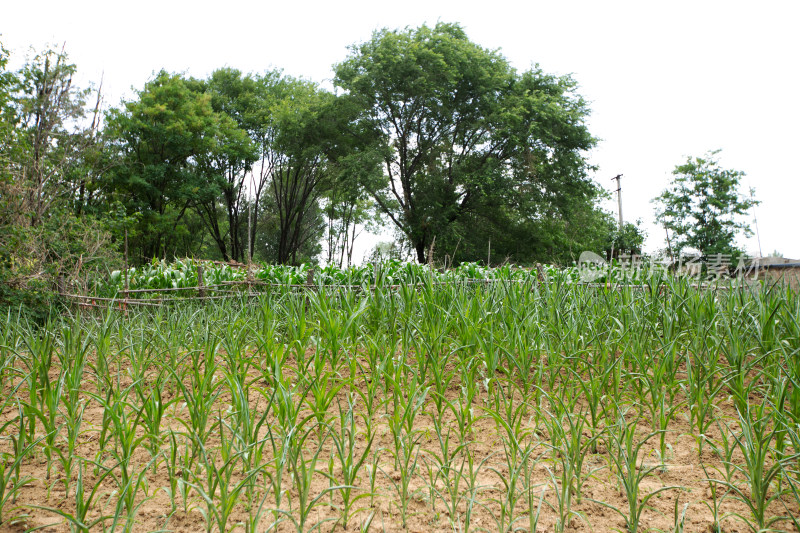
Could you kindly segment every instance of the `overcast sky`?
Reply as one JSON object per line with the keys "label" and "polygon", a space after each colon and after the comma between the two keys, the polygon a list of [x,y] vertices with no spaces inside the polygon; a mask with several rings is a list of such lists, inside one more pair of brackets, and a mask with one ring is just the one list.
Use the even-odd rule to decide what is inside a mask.
{"label": "overcast sky", "polygon": [[[367,40],[375,29],[436,24],[437,20],[462,23],[470,39],[487,48],[498,49],[521,71],[537,63],[547,72],[573,75],[591,106],[590,132],[601,140],[589,157],[599,168],[594,179],[612,192],[612,176],[622,173],[624,219],[642,219],[648,233],[647,252],[664,248],[664,231],[653,224],[653,199],[669,184],[672,169],[690,156],[699,156],[712,149],[722,149],[720,160],[724,166],[746,172],[745,187],[754,187],[761,204],[756,211],[763,255],[776,251],[800,260],[800,238],[798,234],[800,90],[800,2],[706,2],[701,0],[660,2],[505,2],[428,1],[384,2],[276,2],[76,1],[41,1],[34,3],[2,0],[0,39],[20,63],[30,45],[39,49],[46,43],[63,44],[78,67],[82,85],[103,77],[107,105],[116,105],[160,69],[201,77],[224,65],[253,73],[275,68],[331,86],[332,65],[346,58],[349,45]],[[750,253],[758,254],[756,237],[740,242]],[[616,201],[606,206],[616,212]]]}

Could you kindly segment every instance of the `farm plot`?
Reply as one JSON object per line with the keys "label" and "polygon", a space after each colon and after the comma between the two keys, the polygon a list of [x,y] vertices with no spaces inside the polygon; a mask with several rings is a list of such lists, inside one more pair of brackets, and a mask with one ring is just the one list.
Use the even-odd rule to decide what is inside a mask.
{"label": "farm plot", "polygon": [[648,290],[588,288],[554,276],[550,283],[440,284],[430,282],[368,292],[320,288],[319,292],[280,290],[253,299],[62,318],[40,328],[8,316],[0,333],[0,378],[2,387],[0,528],[8,530],[91,531],[459,531],[720,531],[797,530],[800,507],[800,298],[774,287],[701,292],[682,280],[657,279]]}

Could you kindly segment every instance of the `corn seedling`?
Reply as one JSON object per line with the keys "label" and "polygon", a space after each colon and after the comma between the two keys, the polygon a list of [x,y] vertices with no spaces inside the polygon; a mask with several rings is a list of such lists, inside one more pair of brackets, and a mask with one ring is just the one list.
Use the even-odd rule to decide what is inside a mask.
{"label": "corn seedling", "polygon": [[32,476],[19,476],[19,468],[21,464],[31,453],[42,439],[37,439],[21,449],[14,450],[14,455],[4,453],[0,455],[0,525],[10,525],[26,516],[20,512],[22,507],[14,504],[19,491],[32,480]]}
{"label": "corn seedling", "polygon": [[645,465],[643,460],[639,460],[641,449],[657,432],[651,432],[641,439],[637,441],[636,434],[637,417],[629,421],[625,419],[625,413],[621,411],[617,422],[614,427],[610,428],[606,437],[607,447],[612,465],[622,490],[627,499],[628,505],[627,512],[620,509],[606,502],[593,499],[591,500],[610,509],[619,514],[624,521],[627,533],[638,533],[642,514],[647,507],[649,500],[662,492],[679,488],[674,486],[665,486],[643,495],[639,492],[642,481],[650,475],[657,467]]}
{"label": "corn seedling", "polygon": [[54,513],[65,519],[69,525],[72,532],[79,533],[88,533],[99,525],[104,529],[103,523],[112,517],[108,515],[103,515],[89,520],[89,514],[92,508],[92,504],[99,490],[102,486],[102,481],[112,473],[112,469],[104,469],[103,473],[94,480],[94,484],[87,494],[84,482],[84,469],[83,462],[79,462],[78,467],[75,495],[75,510],[73,514],[58,508],[34,505],[29,506],[32,508],[40,509]]}
{"label": "corn seedling", "polygon": [[241,459],[241,452],[228,455],[233,451],[229,440],[221,445],[221,465],[217,466],[217,457],[211,456],[202,444],[198,443],[201,453],[201,459],[200,466],[205,476],[194,475],[191,486],[198,494],[206,504],[205,509],[200,509],[206,521],[207,532],[211,532],[214,525],[220,532],[228,531],[228,522],[235,507],[241,500],[242,494],[253,478],[261,472],[263,465],[246,472],[237,482],[233,480],[234,472],[240,468],[238,464]]}
{"label": "corn seedling", "polygon": [[[324,519],[314,524],[309,524],[309,519],[313,511],[323,503],[323,499],[328,493],[345,489],[342,485],[333,486],[323,489],[315,496],[311,492],[314,477],[320,473],[316,466],[323,448],[324,439],[313,445],[310,441],[310,436],[317,431],[313,426],[306,429],[298,428],[287,436],[287,461],[294,485],[294,489],[289,494],[289,511],[279,510],[294,526],[298,533],[303,533],[320,528],[324,523],[334,520],[333,518]],[[312,446],[308,452],[304,450],[306,442]]]}
{"label": "corn seedling", "polygon": [[774,420],[765,410],[766,401],[754,410],[749,409],[744,412],[739,412],[739,422],[742,428],[741,432],[731,432],[735,448],[742,454],[743,464],[731,463],[729,465],[733,471],[739,473],[745,479],[746,489],[732,479],[715,481],[729,489],[733,497],[745,505],[750,512],[750,517],[737,513],[732,514],[744,521],[752,531],[762,531],[770,528],[777,523],[788,520],[787,516],[769,516],[769,509],[772,503],[778,501],[789,489],[776,483],[786,464],[796,459],[800,453],[779,457],[770,465],[768,461],[772,454],[773,448],[772,444],[780,429],[780,420]]}
{"label": "corn seedling", "polygon": [[[355,420],[355,402],[351,396],[345,409],[339,404],[339,429],[330,433],[333,442],[336,460],[339,464],[341,473],[339,478],[342,486],[339,492],[342,499],[341,510],[341,521],[343,528],[347,529],[350,517],[362,510],[354,507],[357,502],[369,496],[367,493],[354,494],[354,488],[357,484],[359,473],[369,455],[375,436],[374,431],[365,435],[366,439],[363,449],[357,452],[357,444],[358,438]],[[335,480],[332,475],[331,481]]]}

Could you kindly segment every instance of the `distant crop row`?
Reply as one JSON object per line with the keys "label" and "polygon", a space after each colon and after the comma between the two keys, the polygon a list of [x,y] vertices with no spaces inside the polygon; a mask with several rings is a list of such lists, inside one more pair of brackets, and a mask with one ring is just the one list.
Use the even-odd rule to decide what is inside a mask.
{"label": "distant crop row", "polygon": [[[631,283],[650,284],[664,282],[666,271],[648,267],[635,271],[622,269],[618,266],[592,269],[581,269],[575,266],[565,268],[543,265],[537,268],[520,268],[509,265],[488,267],[475,263],[464,263],[454,268],[439,270],[426,265],[396,261],[345,268],[333,266],[320,267],[304,264],[300,266],[260,264],[249,268],[219,263],[186,259],[172,262],[158,261],[129,269],[127,273],[128,291],[182,289],[197,288],[199,284],[198,267],[202,269],[204,287],[217,287],[249,282],[253,285],[305,285],[377,287],[419,283],[424,280],[437,282],[478,281],[504,281],[521,282],[534,281],[540,277],[555,276],[569,283],[595,282]],[[95,296],[114,297],[125,292],[126,272],[117,270],[111,273],[107,280],[101,280],[95,287]]]}
{"label": "distant crop row", "polygon": [[[465,263],[455,268],[441,272],[426,265],[396,261],[389,261],[376,265],[370,263],[360,267],[340,268],[334,266],[316,267],[304,264],[299,266],[281,265],[255,265],[249,277],[247,268],[187,259],[171,262],[158,261],[128,270],[128,290],[155,289],[178,289],[198,287],[198,267],[202,268],[204,286],[218,286],[226,283],[251,281],[257,283],[280,285],[304,285],[310,281],[316,285],[381,286],[416,283],[424,278],[442,281],[500,279],[523,281],[531,276],[531,271],[508,266],[488,268],[475,263]],[[125,271],[113,271],[108,279],[98,284],[98,296],[112,296],[125,290]]]}

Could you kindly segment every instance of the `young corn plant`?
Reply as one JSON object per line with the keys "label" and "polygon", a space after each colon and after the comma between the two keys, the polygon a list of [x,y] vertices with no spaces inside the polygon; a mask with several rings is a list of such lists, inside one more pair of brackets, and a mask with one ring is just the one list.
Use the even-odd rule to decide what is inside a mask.
{"label": "young corn plant", "polygon": [[750,348],[742,337],[729,323],[725,325],[729,328],[725,332],[726,342],[721,343],[720,348],[729,365],[723,376],[724,384],[730,392],[737,410],[745,413],[748,409],[748,403],[750,394],[757,385],[757,380],[751,380],[752,370],[756,369],[764,360],[766,356],[751,357]]}
{"label": "young corn plant", "polygon": [[530,474],[539,460],[539,456],[534,456],[538,445],[530,439],[519,440],[515,437],[507,435],[500,436],[503,447],[502,455],[504,459],[503,470],[492,466],[486,467],[497,476],[500,482],[500,496],[488,499],[498,509],[493,512],[483,505],[493,516],[497,531],[506,532],[512,532],[518,529],[516,524],[526,517],[522,515],[518,515],[516,509],[519,503],[529,501],[530,488]]}
{"label": "young corn plant", "polygon": [[710,533],[722,533],[722,528],[721,523],[723,516],[721,512],[721,507],[726,497],[730,494],[730,490],[723,486],[717,481],[711,477],[707,466],[703,463],[700,464],[706,477],[704,481],[708,484],[708,498],[702,502],[709,510],[712,516],[712,521],[710,528]]}
{"label": "young corn plant", "polygon": [[[664,468],[666,464],[668,450],[667,433],[672,422],[684,403],[677,399],[678,386],[676,376],[680,359],[677,338],[671,342],[662,344],[657,352],[653,355],[646,347],[632,355],[638,361],[637,365],[642,371],[633,382],[642,384],[643,388],[641,402],[648,410],[650,414],[652,431],[659,431],[659,444],[656,452]],[[650,335],[657,337],[657,332],[649,331]]]}
{"label": "young corn plant", "polygon": [[370,462],[365,466],[369,487],[369,504],[370,508],[375,508],[375,497],[377,494],[377,487],[376,487],[378,475],[380,468],[379,466],[383,449],[384,448],[378,448],[373,451],[370,458]]}
{"label": "young corn plant", "polygon": [[340,390],[345,386],[346,381],[339,378],[336,372],[326,369],[326,362],[330,356],[323,350],[317,349],[312,359],[313,371],[304,370],[301,374],[301,379],[304,383],[304,388],[306,392],[306,402],[316,420],[316,426],[320,433],[317,437],[321,438],[328,422],[328,412]]}
{"label": "young corn plant", "polygon": [[[733,446],[741,454],[743,462],[732,462],[727,465],[744,479],[744,486],[735,482],[733,476],[725,480],[712,480],[728,489],[732,497],[744,504],[749,511],[749,517],[737,512],[732,514],[745,522],[751,531],[757,532],[771,529],[776,524],[790,519],[787,515],[770,515],[770,506],[790,492],[790,487],[776,483],[786,465],[800,457],[800,453],[775,457],[773,443],[777,435],[782,429],[782,421],[774,417],[766,410],[766,400],[758,407],[739,413],[740,432],[729,431],[733,439]],[[771,465],[770,458],[774,458]]]}
{"label": "young corn plant", "polygon": [[[242,474],[252,471],[259,465],[264,464],[266,443],[270,439],[261,437],[262,433],[268,422],[274,400],[275,388],[271,392],[265,391],[266,403],[262,408],[260,401],[255,403],[255,409],[251,409],[250,402],[250,385],[240,382],[237,376],[226,374],[226,381],[232,402],[229,412],[229,422],[222,422],[230,432],[236,450],[241,454]],[[251,477],[245,489],[246,499],[251,505],[255,505],[255,477]],[[261,414],[257,415],[260,410]]]}
{"label": "young corn plant", "polygon": [[[272,509],[274,524],[277,525],[284,516],[282,506],[284,499],[288,491],[284,486],[284,474],[289,470],[290,450],[297,433],[302,430],[306,423],[313,419],[313,415],[300,419],[300,413],[304,395],[300,389],[298,393],[299,385],[291,386],[287,383],[279,382],[276,389],[270,397],[275,399],[272,408],[278,423],[274,425],[267,424],[267,434],[272,450],[272,460],[267,463],[271,468],[271,473],[268,477],[271,492],[275,500],[275,505]],[[267,391],[257,389],[262,395],[267,396]]]}
{"label": "young corn plant", "polygon": [[[313,479],[318,475],[325,475],[316,467],[324,446],[325,438],[313,444],[311,440],[313,434],[318,434],[318,430],[312,425],[308,429],[297,428],[288,435],[286,444],[288,468],[294,484],[294,489],[289,493],[288,502],[288,510],[277,510],[282,514],[292,523],[298,533],[303,533],[317,529],[326,523],[335,520],[335,518],[327,518],[315,523],[310,523],[312,512],[324,503],[324,499],[330,492],[339,491],[346,488],[342,485],[330,486],[319,491],[316,495],[312,494]],[[306,451],[306,443],[310,449]]]}
{"label": "young corn plant", "polygon": [[391,380],[393,410],[388,416],[389,427],[393,440],[393,447],[392,452],[395,468],[398,472],[397,481],[393,477],[384,473],[389,481],[394,487],[398,494],[402,527],[406,527],[408,515],[408,505],[411,497],[410,484],[416,473],[420,450],[420,444],[423,434],[414,427],[417,416],[422,412],[429,388],[422,386],[418,381],[416,376],[399,380],[387,376],[387,380]]}
{"label": "young corn plant", "polygon": [[492,403],[502,409],[496,410],[485,407],[484,411],[495,423],[498,432],[509,445],[507,452],[511,455],[510,459],[511,463],[516,465],[519,460],[518,456],[521,452],[521,445],[529,437],[531,430],[525,422],[529,414],[529,406],[516,395],[515,388],[503,386],[499,384],[494,389],[495,398]]}
{"label": "young corn plant", "polygon": [[[0,434],[6,433],[6,429],[11,428],[13,424],[18,427],[17,435],[14,435],[13,430],[9,436],[12,451],[7,453],[5,458],[14,458],[26,455],[26,450],[28,447],[28,442],[26,428],[25,411],[17,398],[17,407],[16,405],[17,416],[8,420],[0,426]],[[4,474],[3,479],[7,485],[13,486],[19,480],[23,478],[21,470],[22,466],[22,461],[15,461],[7,476]],[[2,411],[5,411],[11,404],[18,389],[22,385],[22,381],[13,389],[13,393],[3,402]],[[16,503],[17,492],[14,492],[12,496],[13,503]]]}
{"label": "young corn plant", "polygon": [[57,445],[59,433],[63,425],[60,410],[61,399],[64,382],[64,375],[62,371],[54,382],[49,378],[40,377],[40,386],[35,403],[24,406],[28,413],[27,417],[30,421],[37,420],[44,433],[43,444],[43,449],[46,459],[46,480],[50,480],[52,470],[53,454],[58,455],[60,450]]}
{"label": "young corn plant", "polygon": [[[594,361],[586,359],[586,361],[578,360],[574,366],[580,364],[581,372],[575,369],[572,364],[566,365],[573,377],[573,381],[580,387],[587,407],[588,417],[588,428],[591,438],[590,452],[594,454],[598,451],[597,444],[604,427],[604,423],[606,419],[608,400],[604,392],[604,384],[611,380],[620,359],[615,358],[609,364],[597,366],[603,369],[597,373]],[[608,357],[598,356],[601,361],[608,360]]]}
{"label": "young corn plant", "polygon": [[216,426],[212,423],[213,413],[217,399],[221,393],[221,381],[217,381],[215,373],[217,367],[214,361],[215,348],[206,348],[206,355],[204,363],[197,360],[193,361],[192,367],[189,372],[189,383],[184,383],[174,369],[169,369],[181,392],[187,420],[180,416],[177,420],[186,430],[186,434],[194,446],[193,458],[197,457],[200,452],[200,445],[205,446]]}
{"label": "young corn plant", "polygon": [[[148,494],[149,490],[146,474],[156,459],[150,459],[138,472],[132,471],[128,477],[127,482],[123,482],[122,476],[116,476],[113,470],[110,476],[117,484],[115,513],[111,518],[110,530],[117,531],[124,519],[123,532],[128,533],[134,531],[136,524],[136,516],[140,507],[153,498],[155,494]],[[145,495],[140,498],[140,492]]]}
{"label": "young corn plant", "polygon": [[235,376],[241,382],[246,382],[250,369],[256,364],[249,349],[249,345],[248,338],[251,332],[244,322],[244,317],[237,317],[237,319],[229,322],[222,336],[221,349],[221,354],[224,361],[226,374]]}
{"label": "young corn plant", "polygon": [[383,402],[380,393],[382,386],[382,380],[378,378],[383,374],[382,370],[376,371],[372,371],[369,367],[365,367],[359,360],[352,359],[358,366],[363,377],[360,383],[355,379],[349,380],[351,391],[359,397],[364,406],[364,421],[371,423]]}
{"label": "young corn plant", "polygon": [[49,323],[41,332],[31,332],[23,337],[27,352],[27,357],[22,357],[22,361],[26,368],[25,378],[28,394],[28,401],[22,404],[27,413],[26,419],[28,423],[26,441],[36,440],[37,421],[43,421],[48,425],[42,429],[49,438],[44,444],[48,467],[47,479],[49,479],[51,460],[51,451],[56,439],[55,429],[60,397],[61,380],[59,378],[54,384],[50,375],[54,354],[56,350],[54,335],[50,333],[52,327]]}
{"label": "young corn plant", "polygon": [[[209,453],[202,443],[197,444],[201,451],[201,458],[200,462],[201,470],[205,475],[194,475],[191,486],[206,504],[205,509],[201,508],[201,512],[204,516],[208,533],[216,526],[220,532],[228,531],[228,524],[235,508],[240,501],[246,488],[264,467],[260,465],[245,473],[238,480],[234,480],[234,473],[241,469],[240,465],[242,452],[236,452],[232,440],[225,436],[225,431],[220,428],[221,443],[219,449],[219,458]],[[217,427],[223,427],[220,420]]]}
{"label": "young corn plant", "polygon": [[358,328],[358,319],[366,310],[369,300],[363,298],[357,308],[345,295],[337,301],[342,304],[343,309],[336,309],[332,304],[337,300],[328,296],[323,290],[317,293],[312,293],[310,300],[318,322],[318,332],[320,336],[321,346],[328,357],[325,356],[334,372],[338,369],[344,353],[344,343],[357,336]]}
{"label": "young corn plant", "polygon": [[621,488],[627,499],[629,509],[623,510],[603,501],[587,498],[592,501],[608,508],[620,515],[624,522],[627,533],[635,533],[639,531],[642,515],[651,499],[662,492],[681,488],[676,486],[667,486],[659,488],[647,494],[641,494],[641,484],[659,465],[651,466],[644,464],[644,458],[640,461],[641,450],[657,432],[652,432],[637,440],[636,429],[638,418],[633,416],[631,420],[626,420],[624,411],[620,411],[618,420],[614,427],[609,428],[606,439],[606,443],[614,473],[617,477]]}
{"label": "young corn plant", "polygon": [[58,355],[63,374],[62,410],[63,424],[66,429],[65,446],[55,448],[62,467],[65,492],[69,493],[73,470],[86,404],[81,395],[87,362],[87,354],[92,341],[75,322],[71,327],[62,327],[62,342]]}
{"label": "young corn plant", "polygon": [[334,448],[334,454],[340,468],[340,476],[335,479],[331,477],[332,482],[340,480],[342,487],[338,490],[342,501],[340,508],[340,520],[343,527],[346,531],[351,517],[364,509],[354,507],[359,501],[371,495],[365,492],[353,494],[358,482],[359,474],[369,456],[375,436],[375,432],[370,430],[372,424],[367,424],[367,433],[364,437],[366,442],[359,451],[359,441],[356,423],[355,402],[353,397],[348,397],[346,407],[339,406],[339,422],[337,430],[330,433]]}
{"label": "young corn plant", "polygon": [[586,459],[602,434],[595,435],[587,438],[583,435],[586,428],[586,416],[584,412],[572,412],[563,402],[560,398],[554,398],[548,395],[553,413],[545,413],[543,420],[551,441],[545,445],[551,450],[552,460],[555,466],[554,471],[559,473],[560,486],[570,493],[563,499],[568,505],[574,496],[576,504],[581,504],[583,487],[601,468],[593,468],[586,466]]}
{"label": "young corn plant", "polygon": [[[146,387],[142,382],[134,382],[134,388],[139,401],[139,410],[142,425],[148,436],[146,444],[152,458],[160,455],[164,437],[162,430],[162,421],[168,408],[177,401],[177,397],[165,401],[163,397],[165,374],[163,369],[150,387]],[[156,465],[154,462],[154,474]]]}
{"label": "young corn plant", "polygon": [[[431,401],[435,407],[438,417],[441,418],[448,407],[446,396],[449,389],[456,375],[457,371],[455,367],[448,369],[447,362],[453,359],[453,357],[458,348],[456,348],[448,353],[434,357],[430,364],[430,373],[432,385]],[[418,353],[418,359],[422,358],[427,359],[423,353]],[[444,349],[440,347],[437,349]]]}
{"label": "young corn plant", "polygon": [[[118,503],[116,512],[114,516],[114,528],[122,517],[122,509],[126,511],[126,522],[125,529],[129,531],[133,524],[133,518],[143,502],[136,502],[140,490],[147,491],[147,483],[144,469],[139,470],[134,456],[137,449],[148,439],[148,435],[140,431],[141,421],[141,411],[137,411],[128,402],[119,402],[102,404],[106,416],[110,419],[113,445],[108,449],[108,454],[115,463],[111,476],[116,482],[118,486]],[[156,461],[157,457],[149,459],[148,468]]]}
{"label": "young corn plant", "polygon": [[20,506],[16,505],[16,499],[18,494],[23,487],[34,479],[30,476],[20,476],[19,469],[21,465],[35,449],[41,440],[41,438],[31,442],[21,449],[15,449],[13,454],[6,453],[0,454],[0,526],[10,526],[26,517]]}
{"label": "young corn plant", "polygon": [[673,526],[670,531],[673,533],[683,533],[685,529],[686,518],[686,514],[690,505],[689,503],[685,503],[681,511],[679,500],[680,502],[680,498],[676,498],[673,513]]}
{"label": "young corn plant", "polygon": [[535,390],[535,384],[541,376],[536,376],[536,363],[541,352],[541,332],[532,316],[533,311],[529,310],[526,316],[512,320],[508,337],[510,341],[510,348],[506,355],[517,379],[515,381],[521,389],[522,396],[526,401],[530,398],[530,394]]}
{"label": "young corn plant", "polygon": [[[469,453],[468,444],[464,442],[459,443],[453,435],[453,430],[442,417],[432,414],[432,422],[439,447],[438,451],[424,450],[427,458],[426,463],[430,465],[429,488],[431,492],[432,506],[435,512],[435,499],[438,498],[442,501],[452,526],[456,528],[456,518],[458,517],[460,504],[462,500],[462,485],[465,481],[466,474],[464,470],[466,463],[465,455]],[[441,481],[442,485],[440,490],[436,485],[437,481]]]}
{"label": "young corn plant", "polygon": [[495,399],[492,404],[502,406],[502,411],[485,408],[486,414],[494,420],[503,446],[502,453],[504,461],[502,470],[493,466],[488,468],[498,476],[501,486],[500,497],[489,499],[500,509],[494,516],[498,531],[514,531],[514,524],[524,517],[516,515],[516,505],[528,496],[527,485],[530,471],[538,460],[534,455],[537,446],[530,437],[532,432],[524,423],[529,407],[524,401],[516,401],[515,388],[509,387],[510,392],[506,392],[506,388],[498,383],[494,391]]}
{"label": "young corn plant", "polygon": [[[186,485],[179,485],[180,481],[185,478],[188,479],[188,471],[183,468],[181,452],[181,447],[183,443],[179,443],[179,435],[170,429],[168,439],[169,447],[168,452],[164,453],[164,460],[162,464],[166,469],[169,482],[169,486],[161,489],[170,497],[170,510],[168,514],[170,517],[177,511],[177,499],[180,494],[180,490]],[[184,514],[188,513],[188,501],[184,498]]]}
{"label": "young corn plant", "polygon": [[19,325],[12,316],[9,309],[5,316],[5,323],[0,326],[0,389],[5,390],[6,386],[10,385],[9,381],[20,376],[21,372],[15,366],[16,362],[22,358],[20,352],[23,342]]}
{"label": "young corn plant", "polygon": [[705,364],[698,358],[687,357],[687,378],[681,385],[687,398],[689,423],[697,442],[698,456],[702,455],[704,445],[709,429],[716,419],[714,413],[717,408],[716,398],[724,387],[725,383],[719,376],[719,372],[714,368],[715,364]]}
{"label": "young corn plant", "polygon": [[458,398],[452,402],[448,401],[447,406],[455,421],[460,444],[464,444],[472,440],[472,435],[475,423],[484,415],[475,413],[474,405],[478,394],[478,363],[476,362],[466,368],[462,367],[462,382],[460,389]]}
{"label": "young corn plant", "polygon": [[44,510],[57,514],[66,520],[72,532],[77,533],[89,533],[99,525],[104,531],[104,522],[113,517],[109,515],[103,515],[90,519],[89,515],[93,507],[93,503],[103,485],[102,481],[112,473],[112,469],[103,468],[103,473],[95,479],[92,487],[87,494],[83,478],[84,472],[84,459],[78,463],[76,486],[74,497],[75,501],[75,510],[71,513],[56,507],[30,505],[31,508]]}

